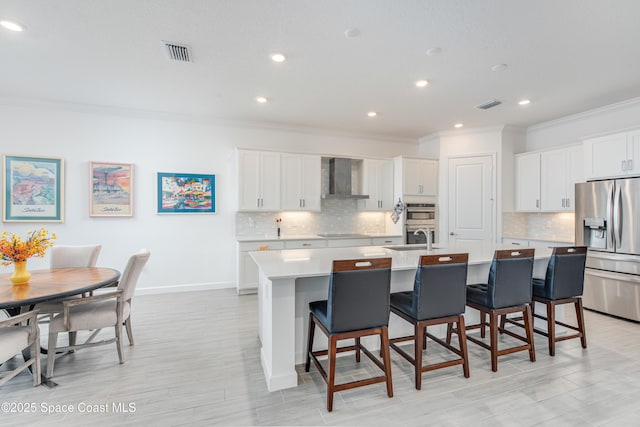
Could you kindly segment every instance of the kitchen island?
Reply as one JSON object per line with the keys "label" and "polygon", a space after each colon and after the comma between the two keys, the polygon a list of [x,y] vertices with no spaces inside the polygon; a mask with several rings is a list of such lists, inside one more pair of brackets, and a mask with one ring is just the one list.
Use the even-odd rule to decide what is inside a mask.
{"label": "kitchen island", "polygon": [[[327,298],[329,280],[333,260],[388,257],[392,258],[391,292],[412,290],[416,270],[420,255],[470,252],[467,283],[486,282],[493,255],[494,249],[515,249],[506,245],[488,249],[483,253],[475,253],[459,248],[437,249],[427,252],[423,245],[410,245],[413,247],[399,246],[376,246],[266,251],[259,251],[249,253],[259,268],[259,281],[258,298],[259,334],[262,345],[261,352],[261,361],[269,392],[297,386],[297,374],[294,366],[304,362],[309,302]],[[533,276],[544,277],[551,249],[547,248],[536,248]],[[390,337],[411,334],[412,330],[409,324],[391,315],[389,326]],[[326,340],[321,334],[317,334],[314,348],[326,347]],[[371,348],[377,348],[378,342],[373,338],[367,341],[363,340],[364,344]],[[476,321],[479,317],[470,308],[464,316],[476,316],[468,321]]]}

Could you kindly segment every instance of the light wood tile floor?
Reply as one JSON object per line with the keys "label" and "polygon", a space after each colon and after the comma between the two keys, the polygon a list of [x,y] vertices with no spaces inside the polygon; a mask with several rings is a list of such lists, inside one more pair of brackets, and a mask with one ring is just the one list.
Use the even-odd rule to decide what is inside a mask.
{"label": "light wood tile floor", "polygon": [[[35,413],[0,413],[0,426],[44,425],[87,426],[120,425],[185,426],[196,425],[330,425],[475,426],[640,426],[640,324],[586,311],[589,349],[583,350],[576,339],[559,343],[554,358],[548,356],[545,337],[536,336],[537,361],[531,364],[525,351],[500,358],[498,373],[491,373],[488,352],[470,342],[471,378],[463,378],[461,366],[424,374],[422,391],[415,391],[411,366],[392,351],[394,398],[387,398],[383,384],[336,393],[332,414],[325,410],[325,385],[314,366],[309,374],[298,366],[300,387],[271,393],[267,391],[260,364],[257,331],[257,299],[255,295],[238,297],[233,289],[135,297],[133,304],[133,321],[136,346],[125,348],[126,364],[119,366],[115,345],[97,347],[64,356],[56,362],[55,379],[59,384],[57,388],[31,387],[31,377],[23,373],[0,389],[0,401],[12,404],[35,404]],[[352,357],[339,358],[340,381],[350,376],[357,377],[372,371],[372,365],[366,361],[357,367]],[[113,403],[136,407],[134,412],[116,412]],[[429,358],[441,358],[443,353],[433,344],[427,353]],[[76,412],[63,414],[61,405],[69,405]],[[0,370],[21,361],[18,357]],[[108,412],[87,412],[106,408]],[[44,408],[54,408],[48,415]]]}

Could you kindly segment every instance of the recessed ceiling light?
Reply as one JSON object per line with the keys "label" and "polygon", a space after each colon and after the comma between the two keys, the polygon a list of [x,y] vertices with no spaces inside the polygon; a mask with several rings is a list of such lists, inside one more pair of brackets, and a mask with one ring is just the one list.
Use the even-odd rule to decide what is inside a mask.
{"label": "recessed ceiling light", "polygon": [[6,29],[17,32],[19,32],[23,31],[25,27],[22,25],[12,21],[6,20],[0,20],[0,25]]}
{"label": "recessed ceiling light", "polygon": [[453,126],[456,128],[462,128],[463,126],[463,124],[461,123],[457,123]]}
{"label": "recessed ceiling light", "polygon": [[491,68],[492,71],[503,71],[507,69],[507,64],[495,64],[497,65],[493,65]]}
{"label": "recessed ceiling light", "polygon": [[433,48],[429,48],[426,52],[429,56],[434,56],[440,54],[442,51],[443,50],[439,47],[431,47]]}
{"label": "recessed ceiling light", "polygon": [[276,52],[271,55],[271,59],[275,62],[280,63],[285,61],[286,60],[286,56],[282,53]]}
{"label": "recessed ceiling light", "polygon": [[259,96],[255,98],[256,102],[260,103],[264,103],[268,102],[268,99],[265,97]]}
{"label": "recessed ceiling light", "polygon": [[517,103],[520,105],[526,105],[530,104],[531,101],[528,99],[523,99]]}
{"label": "recessed ceiling light", "polygon": [[415,85],[420,88],[426,87],[428,85],[428,81],[426,80],[420,80],[416,82]]}
{"label": "recessed ceiling light", "polygon": [[373,111],[371,111],[367,113],[367,116],[370,117],[375,117],[377,116],[377,112]]}
{"label": "recessed ceiling light", "polygon": [[345,37],[350,38],[356,37],[360,35],[360,30],[356,28],[348,28],[350,29],[346,29],[344,33]]}

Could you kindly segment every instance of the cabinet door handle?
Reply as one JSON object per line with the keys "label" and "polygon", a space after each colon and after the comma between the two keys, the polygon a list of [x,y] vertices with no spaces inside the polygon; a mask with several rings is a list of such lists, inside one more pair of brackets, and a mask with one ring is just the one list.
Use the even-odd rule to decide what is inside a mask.
{"label": "cabinet door handle", "polygon": [[566,201],[566,207],[569,208],[571,207],[570,198],[567,198]]}
{"label": "cabinet door handle", "polygon": [[310,246],[312,245],[309,243],[304,243],[301,245],[307,247]]}
{"label": "cabinet door handle", "polygon": [[627,166],[629,171],[633,170],[633,160],[631,159],[627,161]]}
{"label": "cabinet door handle", "polygon": [[564,198],[562,198],[562,202],[561,204],[564,209],[566,206],[566,199]]}
{"label": "cabinet door handle", "polygon": [[621,169],[622,171],[626,171],[627,170],[626,167],[626,163],[627,163],[624,159],[621,163]]}
{"label": "cabinet door handle", "polygon": [[540,200],[536,199],[536,208],[539,208],[539,201]]}
{"label": "cabinet door handle", "polygon": [[257,198],[257,207],[260,207],[260,198]]}
{"label": "cabinet door handle", "polygon": [[394,241],[390,240],[385,240],[384,243],[391,243]]}
{"label": "cabinet door handle", "polygon": [[306,207],[306,200],[304,199],[302,200],[303,206],[304,207]]}

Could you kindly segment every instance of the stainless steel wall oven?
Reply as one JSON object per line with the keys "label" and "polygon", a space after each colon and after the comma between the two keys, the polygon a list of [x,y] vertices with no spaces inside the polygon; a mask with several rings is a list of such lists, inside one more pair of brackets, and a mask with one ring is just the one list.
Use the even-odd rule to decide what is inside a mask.
{"label": "stainless steel wall oven", "polygon": [[415,231],[419,229],[430,230],[432,237],[432,242],[437,242],[436,238],[437,218],[436,204],[432,203],[406,203],[406,210],[405,235],[405,242],[408,244],[426,243],[426,238],[424,234],[420,233],[415,235]]}

